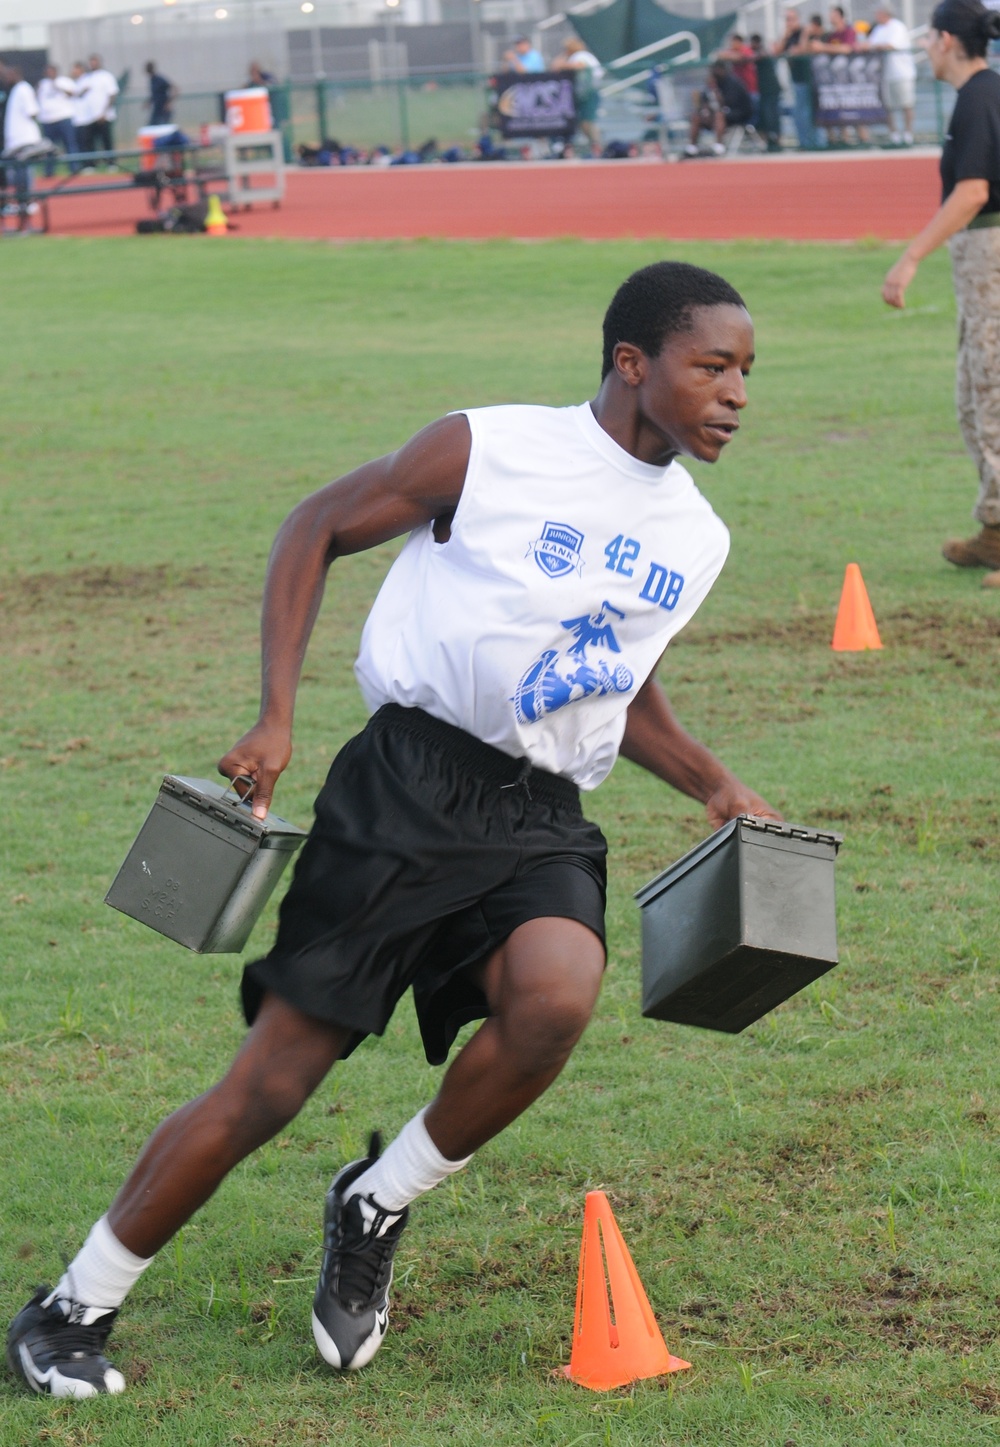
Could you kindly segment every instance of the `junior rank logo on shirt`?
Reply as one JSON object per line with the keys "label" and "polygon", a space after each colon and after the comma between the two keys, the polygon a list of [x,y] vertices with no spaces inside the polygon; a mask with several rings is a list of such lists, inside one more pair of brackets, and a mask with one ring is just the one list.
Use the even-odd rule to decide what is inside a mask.
{"label": "junior rank logo on shirt", "polygon": [[623,664],[615,661],[612,655],[622,652],[608,616],[623,620],[626,615],[605,601],[597,613],[562,621],[560,626],[574,635],[574,641],[563,650],[546,648],[525,673],[512,697],[518,722],[532,723],[570,703],[589,696],[628,692],[633,686],[633,673]]}
{"label": "junior rank logo on shirt", "polygon": [[537,564],[546,576],[554,578],[564,576],[573,571],[582,576],[583,563],[580,553],[585,535],[569,525],[553,522],[546,522],[538,539],[529,543],[527,556],[533,554]]}

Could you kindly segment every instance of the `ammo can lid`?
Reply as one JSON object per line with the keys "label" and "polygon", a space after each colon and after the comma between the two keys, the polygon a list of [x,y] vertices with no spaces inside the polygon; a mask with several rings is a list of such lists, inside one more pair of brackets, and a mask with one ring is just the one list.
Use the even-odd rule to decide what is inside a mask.
{"label": "ammo can lid", "polygon": [[787,839],[832,846],[835,855],[843,841],[843,835],[834,832],[809,828],[749,815],[741,815],[729,821],[637,891],[634,896],[640,906],[647,904],[666,888],[727,842],[739,826],[762,833],[780,836]]}
{"label": "ammo can lid", "polygon": [[262,821],[253,815],[249,805],[235,797],[232,787],[210,780],[180,776],[166,775],[159,791],[254,839],[289,837],[304,839],[308,833],[270,811]]}

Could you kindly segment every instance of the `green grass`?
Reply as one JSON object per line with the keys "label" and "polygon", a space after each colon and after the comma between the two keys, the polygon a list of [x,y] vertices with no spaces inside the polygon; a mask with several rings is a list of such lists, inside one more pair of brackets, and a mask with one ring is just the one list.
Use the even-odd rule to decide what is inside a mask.
{"label": "green grass", "polygon": [[[794,820],[839,828],[840,967],[738,1038],[642,1021],[634,888],[707,832],[698,808],[623,763],[587,804],[613,845],[609,972],[595,1019],[561,1080],[531,1112],[417,1208],[400,1252],[392,1332],[370,1370],[337,1380],[316,1361],[307,1322],[325,1184],[375,1124],[393,1133],[435,1089],[406,1001],[387,1032],[336,1072],[282,1137],[239,1168],[138,1285],[116,1332],[116,1355],[132,1384],[124,1398],[58,1405],[0,1384],[0,1443],[92,1444],[552,1444],[929,1447],[994,1443],[998,1428],[996,1011],[998,812],[994,782],[1000,599],[938,558],[942,537],[967,530],[974,481],[952,418],[953,309],[944,258],[926,262],[903,315],[882,308],[877,289],[892,253],[867,247],[585,245],[329,245],[141,239],[4,248],[0,590],[3,614],[2,1139],[0,1298],[8,1315],[74,1251],[160,1116],[215,1080],[240,1039],[237,957],[194,957],[107,909],[101,899],[166,770],[205,775],[256,714],[256,599],[277,523],[301,495],[451,407],[509,400],[576,402],[595,390],[599,320],[613,287],[631,268],[665,253],[716,266],[744,290],[759,326],[746,427],[721,464],[698,478],[734,533],[732,558],[701,615],[671,649],[663,678],[684,721]],[[606,1188],[671,1349],[694,1362],[693,1372],[601,1396],[572,1386],[552,1370],[567,1359],[584,1193]],[[364,717],[349,670],[361,622],[391,554],[386,550],[338,564],[305,669],[294,760],[279,789],[278,810],[304,824],[329,755]],[[834,656],[828,646],[845,563],[861,563],[887,647],[880,654]],[[252,943],[267,946],[273,910]]]}

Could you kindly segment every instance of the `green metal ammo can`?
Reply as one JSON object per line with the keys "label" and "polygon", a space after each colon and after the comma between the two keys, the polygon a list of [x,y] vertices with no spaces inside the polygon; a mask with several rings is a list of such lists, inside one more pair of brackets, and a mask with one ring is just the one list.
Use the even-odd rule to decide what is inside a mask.
{"label": "green metal ammo can", "polygon": [[833,865],[843,836],[745,815],[732,820],[635,893],[642,916],[643,1016],[736,1034],[838,963]]}
{"label": "green metal ammo can", "polygon": [[306,837],[306,832],[271,813],[263,820],[253,817],[248,800],[240,800],[232,789],[208,780],[166,775],[151,810],[107,894],[106,903],[198,953],[229,953],[241,951],[287,863]]}

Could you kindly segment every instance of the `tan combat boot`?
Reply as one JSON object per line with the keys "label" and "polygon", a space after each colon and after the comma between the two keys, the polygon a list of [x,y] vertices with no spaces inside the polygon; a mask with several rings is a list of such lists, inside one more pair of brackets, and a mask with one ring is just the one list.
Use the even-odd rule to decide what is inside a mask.
{"label": "tan combat boot", "polygon": [[945,543],[942,552],[946,560],[959,567],[984,567],[991,570],[1000,570],[1000,525],[984,526],[976,537],[966,540],[952,539]]}

